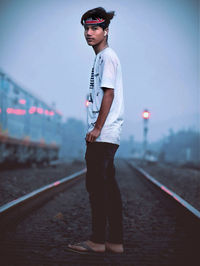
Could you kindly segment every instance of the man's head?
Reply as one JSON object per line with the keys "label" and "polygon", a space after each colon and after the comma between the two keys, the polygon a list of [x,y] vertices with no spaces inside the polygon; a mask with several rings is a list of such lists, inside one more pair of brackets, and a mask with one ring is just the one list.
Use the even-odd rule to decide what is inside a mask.
{"label": "man's head", "polygon": [[81,19],[81,24],[84,26],[85,30],[85,37],[89,45],[93,46],[105,40],[107,43],[108,38],[108,34],[110,21],[114,16],[115,12],[114,11],[106,12],[105,8],[99,7],[98,8],[92,9],[83,14],[82,18]]}

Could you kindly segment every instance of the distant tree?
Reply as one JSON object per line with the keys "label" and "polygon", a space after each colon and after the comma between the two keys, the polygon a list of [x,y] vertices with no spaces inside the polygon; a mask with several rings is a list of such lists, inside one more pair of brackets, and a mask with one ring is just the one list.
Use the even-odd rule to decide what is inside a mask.
{"label": "distant tree", "polygon": [[164,153],[165,155],[165,160],[171,162],[175,161],[184,162],[188,161],[195,162],[200,162],[200,133],[192,130],[191,129],[185,130],[181,130],[176,133],[175,133],[170,128],[169,136],[168,136],[164,139],[163,140],[163,144],[160,151],[160,156],[162,157]]}

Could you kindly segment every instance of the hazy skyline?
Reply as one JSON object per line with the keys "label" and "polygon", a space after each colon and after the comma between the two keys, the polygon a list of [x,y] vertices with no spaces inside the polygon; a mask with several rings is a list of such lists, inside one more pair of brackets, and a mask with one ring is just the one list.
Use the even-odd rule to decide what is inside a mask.
{"label": "hazy skyline", "polygon": [[116,10],[116,15],[110,24],[109,37],[109,44],[117,53],[120,59],[122,67],[125,101],[125,122],[122,137],[127,138],[130,134],[134,135],[136,140],[142,140],[142,122],[141,113],[147,107],[151,113],[149,136],[149,140],[155,140],[167,133],[167,129],[172,127],[176,130],[186,125],[198,126],[199,104],[199,0],[171,0],[95,1],[37,0],[33,1],[17,0],[2,0],[0,4],[0,67],[23,87],[29,90],[49,104],[55,102],[57,108],[65,118],[72,117],[86,121],[86,108],[84,104],[89,85],[90,74],[95,54],[92,47],[88,46],[84,38],[83,28],[80,23],[81,15],[89,9],[101,6],[108,10]]}

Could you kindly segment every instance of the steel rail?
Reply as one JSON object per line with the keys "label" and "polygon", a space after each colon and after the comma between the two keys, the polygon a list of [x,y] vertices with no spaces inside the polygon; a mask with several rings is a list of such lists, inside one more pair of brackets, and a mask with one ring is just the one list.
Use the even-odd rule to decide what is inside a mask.
{"label": "steel rail", "polygon": [[46,201],[52,197],[57,193],[63,190],[66,186],[66,185],[70,184],[79,179],[82,175],[86,173],[86,169],[81,170],[61,179],[49,184],[44,186],[29,193],[16,199],[1,206],[0,207],[0,229],[1,231],[9,224],[14,222],[14,220],[19,218],[19,216],[23,216],[30,210]]}
{"label": "steel rail", "polygon": [[158,181],[143,169],[142,168],[137,166],[133,163],[128,162],[129,165],[134,168],[140,173],[148,180],[158,188],[167,194],[179,204],[192,214],[196,219],[197,217],[200,222],[200,211],[199,211],[193,206],[181,197],[160,182]]}

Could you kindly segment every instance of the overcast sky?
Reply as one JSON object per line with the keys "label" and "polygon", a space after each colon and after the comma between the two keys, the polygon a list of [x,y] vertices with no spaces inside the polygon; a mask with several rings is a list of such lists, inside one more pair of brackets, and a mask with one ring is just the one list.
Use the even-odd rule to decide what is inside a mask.
{"label": "overcast sky", "polygon": [[142,139],[142,111],[147,107],[151,113],[149,139],[153,141],[167,134],[168,128],[172,127],[176,130],[185,126],[197,126],[200,106],[199,101],[199,82],[198,78],[199,46],[199,0],[110,0],[104,1],[92,0],[16,0],[0,0],[0,67],[20,85],[50,104],[55,101],[57,108],[65,118],[74,117],[86,121],[86,108],[84,104],[89,87],[90,74],[95,54],[92,48],[85,41],[83,28],[80,22],[81,15],[89,9],[101,6],[108,10],[116,10],[116,15],[110,24],[109,37],[109,46],[116,51],[121,62],[122,67],[125,101],[125,122],[122,138],[128,138],[132,133],[137,141]]}

